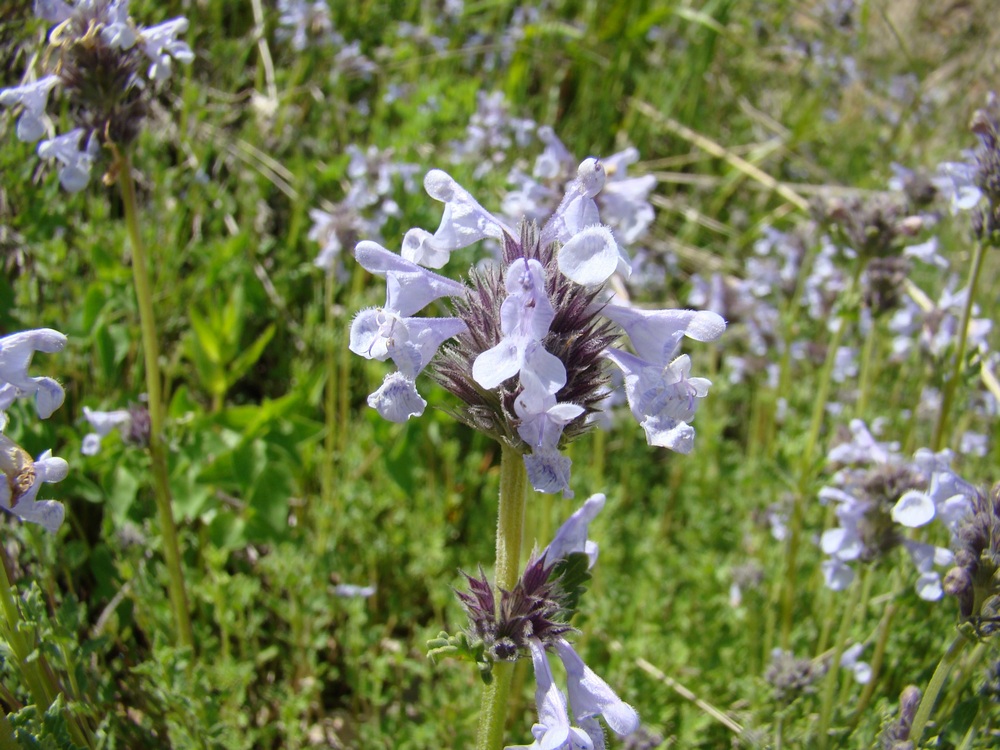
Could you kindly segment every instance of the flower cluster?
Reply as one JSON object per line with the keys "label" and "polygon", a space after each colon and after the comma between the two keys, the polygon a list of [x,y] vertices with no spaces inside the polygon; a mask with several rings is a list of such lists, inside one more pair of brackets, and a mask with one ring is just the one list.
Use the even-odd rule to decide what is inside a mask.
{"label": "flower cluster", "polygon": [[43,419],[48,418],[63,403],[64,391],[57,381],[48,377],[32,377],[28,371],[34,352],[53,353],[63,350],[67,337],[53,329],[36,329],[11,334],[0,339],[0,468],[5,480],[0,483],[0,507],[26,521],[39,524],[51,532],[55,532],[63,522],[64,508],[58,501],[36,499],[42,483],[62,481],[68,473],[68,465],[64,459],[54,457],[47,450],[34,461],[26,451],[1,432],[7,424],[6,411],[16,400],[34,398],[37,415]]}
{"label": "flower cluster", "polygon": [[193,53],[187,44],[176,37],[187,29],[187,19],[179,17],[149,28],[139,27],[128,14],[128,0],[77,0],[72,4],[59,0],[35,0],[35,14],[55,26],[49,34],[50,54],[43,57],[55,61],[55,68],[34,81],[29,75],[22,85],[0,90],[0,105],[21,108],[16,130],[18,138],[25,142],[35,142],[52,132],[52,124],[46,112],[50,91],[59,86],[68,101],[68,110],[75,126],[71,131],[40,141],[38,156],[58,161],[60,183],[69,192],[81,191],[89,180],[91,169],[106,144],[124,145],[134,140],[148,111],[154,85],[169,78],[173,60],[186,63],[193,60]]}
{"label": "flower cluster", "polygon": [[[621,369],[629,406],[646,433],[648,443],[686,453],[693,447],[694,430],[689,423],[710,384],[705,378],[690,377],[690,358],[677,352],[684,337],[706,342],[720,337],[726,324],[715,312],[685,310],[648,311],[617,304],[606,297],[605,286],[615,272],[629,273],[628,259],[609,227],[601,223],[595,198],[606,183],[603,162],[593,158],[583,161],[556,210],[540,228],[535,221],[524,220],[516,231],[490,213],[444,171],[430,170],[424,181],[427,192],[446,206],[438,231],[408,230],[400,256],[369,240],[358,244],[354,255],[364,268],[387,279],[387,300],[383,307],[362,310],[351,324],[350,349],[368,359],[393,360],[397,367],[368,401],[384,417],[398,423],[421,414],[427,404],[417,392],[414,380],[446,342],[433,376],[464,404],[453,412],[461,421],[523,452],[530,481],[537,491],[569,493],[570,460],[559,452],[561,445],[588,430],[592,422],[587,418],[599,411],[610,387],[605,362]],[[487,238],[501,243],[501,268],[472,269],[467,285],[427,270],[444,267],[453,251]],[[441,318],[411,317],[431,302],[452,297],[455,316]],[[633,353],[616,346],[623,334],[631,341]]]}
{"label": "flower cluster", "polygon": [[[605,504],[605,495],[597,494],[590,497],[561,527],[550,545],[528,564],[523,575],[511,591],[501,590],[499,607],[491,586],[484,576],[468,576],[469,592],[457,592],[469,616],[471,637],[484,645],[487,659],[491,661],[511,661],[530,654],[535,672],[538,721],[531,730],[535,740],[530,746],[515,746],[509,749],[574,748],[583,749],[604,748],[604,732],[596,718],[600,715],[617,735],[628,735],[639,727],[639,717],[635,710],[617,696],[607,683],[589,668],[564,636],[573,630],[569,623],[587,573],[597,561],[598,546],[587,538],[588,526]],[[547,650],[553,651],[562,663],[567,677],[567,695],[557,685],[546,654]]]}
{"label": "flower cluster", "polygon": [[940,599],[943,593],[940,574],[933,568],[952,564],[954,556],[949,549],[911,539],[904,535],[904,529],[922,527],[937,518],[954,537],[960,523],[971,511],[975,489],[950,470],[951,452],[934,453],[925,449],[918,450],[911,462],[897,454],[898,445],[877,442],[861,420],[851,422],[852,439],[834,448],[827,457],[831,462],[849,465],[838,471],[830,485],[820,488],[819,497],[822,503],[835,502],[839,526],[822,532],[820,547],[830,558],[821,564],[826,584],[831,590],[844,590],[853,581],[854,572],[849,563],[874,561],[900,545],[907,550],[919,574],[915,589],[921,598],[931,601]]}

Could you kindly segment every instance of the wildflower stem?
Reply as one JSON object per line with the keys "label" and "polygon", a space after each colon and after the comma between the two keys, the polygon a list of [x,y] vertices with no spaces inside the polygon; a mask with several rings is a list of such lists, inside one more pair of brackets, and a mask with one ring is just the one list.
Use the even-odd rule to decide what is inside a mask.
{"label": "wildflower stem", "polygon": [[863,590],[868,590],[868,583],[870,576],[870,568],[866,566],[863,573],[863,580],[854,582],[849,600],[844,609],[834,645],[833,653],[824,681],[818,729],[817,747],[822,750],[827,747],[829,739],[829,730],[832,718],[834,703],[834,697],[840,673],[840,662],[844,652],[851,625]]}
{"label": "wildflower stem", "polygon": [[316,520],[318,527],[317,539],[321,545],[317,548],[322,555],[328,547],[326,538],[331,519],[339,519],[340,515],[339,508],[335,508],[334,487],[334,465],[338,450],[339,439],[338,430],[338,369],[337,365],[333,307],[335,290],[335,276],[331,269],[324,276],[324,300],[325,340],[324,363],[327,377],[324,395],[324,414],[325,418],[324,455],[321,475],[322,509],[320,515]]}
{"label": "wildflower stem", "polygon": [[871,662],[871,677],[864,687],[856,706],[851,724],[852,733],[863,715],[864,716],[878,682],[892,621],[899,607],[895,599],[887,605],[879,624],[877,638]]}
{"label": "wildflower stem", "polygon": [[952,409],[958,384],[965,362],[968,327],[984,256],[984,242],[976,241],[965,301],[958,332],[959,337],[954,359],[953,369],[945,385],[931,446],[933,451],[938,452],[944,447],[946,426]]}
{"label": "wildflower stem", "polygon": [[960,632],[949,646],[936,668],[926,689],[923,694],[919,705],[911,725],[910,738],[915,747],[919,747],[924,728],[930,718],[930,714],[939,695],[948,677],[958,658],[968,644],[968,639]]}
{"label": "wildflower stem", "polygon": [[[527,483],[527,474],[522,457],[518,451],[506,445],[502,445],[498,520],[496,546],[495,584],[498,589],[512,590],[517,582],[519,573]],[[477,740],[477,750],[500,750],[503,746],[503,733],[513,672],[514,663],[496,663],[493,669],[493,679],[483,690]]]}
{"label": "wildflower stem", "polygon": [[807,442],[800,460],[800,479],[793,506],[791,517],[788,550],[786,557],[787,565],[782,596],[781,647],[787,650],[789,645],[793,611],[795,585],[797,581],[797,558],[800,545],[804,520],[804,507],[806,491],[813,471],[813,460],[823,420],[837,353],[848,323],[844,319],[840,319],[828,347],[826,358],[817,389]]}
{"label": "wildflower stem", "polygon": [[863,347],[857,401],[855,411],[856,416],[863,419],[868,407],[872,386],[874,380],[873,373],[877,359],[875,356],[876,344],[878,333],[878,318],[873,314],[870,319],[870,324]]}
{"label": "wildflower stem", "polygon": [[153,307],[152,291],[145,249],[139,228],[137,204],[130,156],[127,150],[123,148],[118,151],[118,173],[127,229],[132,250],[132,267],[141,328],[150,421],[149,450],[160,529],[163,537],[163,551],[168,573],[170,599],[176,620],[177,638],[181,645],[193,649],[193,637],[181,562],[178,539],[173,513],[164,435],[165,420],[161,384],[162,380],[159,364],[159,351]]}

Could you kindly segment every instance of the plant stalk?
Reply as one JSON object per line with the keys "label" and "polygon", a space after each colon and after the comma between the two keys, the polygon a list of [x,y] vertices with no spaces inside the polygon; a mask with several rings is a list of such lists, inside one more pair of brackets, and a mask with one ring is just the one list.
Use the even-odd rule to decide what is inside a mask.
{"label": "plant stalk", "polygon": [[948,677],[958,658],[969,642],[963,634],[959,633],[943,655],[935,670],[927,687],[922,696],[910,729],[910,739],[915,747],[919,747],[924,728],[928,721],[935,703]]}
{"label": "plant stalk", "polygon": [[[502,445],[499,502],[496,548],[495,585],[497,589],[497,603],[500,599],[499,590],[512,590],[519,577],[527,485],[527,474],[521,454],[507,445]],[[477,750],[501,750],[513,671],[514,663],[496,663],[493,669],[493,679],[483,690],[477,737]]]}
{"label": "plant stalk", "polygon": [[959,338],[954,360],[953,369],[945,385],[932,442],[932,450],[936,452],[944,448],[947,422],[953,406],[959,379],[964,368],[968,329],[977,286],[984,258],[984,242],[977,241],[974,252],[967,290],[967,294],[959,326]]}
{"label": "plant stalk", "polygon": [[176,618],[177,640],[183,646],[193,649],[194,644],[177,532],[172,510],[172,504],[165,443],[165,416],[162,392],[162,378],[159,363],[159,350],[153,306],[153,297],[145,247],[142,240],[138,220],[138,211],[130,156],[126,148],[118,150],[118,173],[126,223],[132,251],[133,276],[140,318],[150,421],[149,451],[153,478],[154,493],[163,541],[163,552],[167,567],[171,605]]}

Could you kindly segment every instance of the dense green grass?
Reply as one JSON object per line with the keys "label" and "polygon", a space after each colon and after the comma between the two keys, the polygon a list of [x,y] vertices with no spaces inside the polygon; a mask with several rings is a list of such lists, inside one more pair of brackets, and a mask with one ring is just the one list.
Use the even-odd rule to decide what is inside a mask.
{"label": "dense green grass", "polygon": [[[404,425],[388,424],[365,405],[388,365],[343,355],[353,311],[384,301],[384,283],[366,276],[345,250],[334,290],[312,262],[319,247],[308,239],[309,209],[342,201],[350,187],[348,145],[389,149],[398,162],[448,170],[488,209],[499,209],[510,167],[529,169],[542,146],[512,147],[485,173],[476,157],[452,162],[450,143],[464,138],[480,92],[503,92],[511,115],[552,126],[573,155],[607,154],[634,144],[643,158],[631,172],[657,174],[656,217],[644,244],[668,271],[663,285],[633,292],[637,304],[687,308],[692,274],[743,279],[765,225],[789,229],[810,221],[810,210],[787,197],[861,196],[885,192],[892,162],[929,170],[976,144],[965,123],[997,82],[988,57],[996,42],[991,4],[975,1],[948,15],[917,3],[861,2],[844,27],[819,3],[557,2],[506,41],[518,6],[501,1],[470,2],[453,18],[433,2],[332,3],[333,28],[374,63],[369,73],[341,68],[333,48],[311,45],[299,53],[277,35],[278,12],[266,3],[259,35],[250,3],[134,1],[130,12],[144,26],[184,13],[195,62],[176,69],[134,148],[142,235],[149,249],[167,406],[170,479],[195,638],[194,651],[177,646],[147,452],[110,434],[96,457],[80,456],[84,408],[117,409],[139,402],[147,388],[123,203],[114,180],[71,196],[14,131],[15,117],[0,114],[0,234],[7,273],[0,287],[0,332],[50,326],[70,337],[64,352],[36,356],[31,372],[59,378],[67,401],[48,421],[17,405],[4,432],[35,456],[50,448],[71,463],[68,478],[43,490],[66,505],[67,521],[56,537],[0,514],[0,537],[28,633],[101,748],[464,748],[474,746],[481,682],[470,664],[426,659],[426,641],[466,625],[454,593],[465,572],[493,566],[500,448],[436,408]],[[735,315],[722,341],[685,347],[713,387],[694,421],[699,436],[689,457],[650,447],[623,406],[611,430],[591,433],[568,447],[577,499],[604,491],[609,504],[590,529],[602,552],[576,625],[580,655],[641,714],[650,742],[609,747],[814,747],[825,690],[834,691],[829,747],[870,748],[896,713],[904,686],[925,688],[957,630],[956,601],[923,602],[913,591],[914,569],[902,549],[870,566],[865,603],[849,611],[852,592],[824,588],[816,539],[835,519],[815,498],[834,473],[823,457],[844,436],[851,417],[884,421],[881,440],[899,440],[906,455],[932,442],[935,414],[919,411],[924,386],[945,383],[955,350],[891,362],[889,329],[877,328],[866,399],[857,398],[859,373],[833,385],[828,399],[844,408],[824,415],[815,444],[808,438],[832,333],[797,305],[781,300],[780,337],[808,344],[807,357],[787,361],[777,385],[761,369],[732,384],[730,358],[747,352],[746,324]],[[977,694],[997,655],[995,640],[960,663],[923,738],[933,747],[993,747],[1000,729],[996,699]],[[863,689],[844,671],[779,701],[765,676],[775,646],[828,663],[847,608],[846,634],[872,651],[884,622],[885,658],[865,710],[856,712]],[[988,435],[989,453],[956,460],[961,475],[983,487],[997,480],[1000,434],[975,359],[965,371],[944,443],[956,449],[966,429]],[[42,747],[63,747],[64,713],[41,719],[8,647],[0,651],[0,708]],[[22,1],[0,11],[0,52],[13,87],[47,31]],[[409,227],[437,227],[441,205],[396,179],[389,194],[401,207],[381,231],[393,251]],[[972,253],[967,218],[939,205],[941,250],[963,285]],[[534,493],[528,506],[527,547],[545,545],[576,504]],[[536,712],[527,662],[516,672],[507,743],[527,743]],[[765,514],[775,503],[801,508],[801,544],[790,566],[788,544],[774,540]],[[977,297],[983,318],[992,318],[1000,292],[995,254],[987,257]],[[863,356],[857,297],[840,300],[845,344]],[[915,263],[910,279],[935,301],[948,275]],[[752,562],[760,574],[737,607],[729,600],[734,571]],[[377,584],[370,600],[335,597],[337,583]],[[451,407],[450,395],[424,378],[420,390],[433,407]],[[912,74],[910,98],[893,99],[890,82]],[[743,730],[727,727],[687,693],[728,714]],[[781,364],[773,345],[760,360]],[[747,164],[787,187],[784,194]],[[848,56],[859,75],[844,76]]]}

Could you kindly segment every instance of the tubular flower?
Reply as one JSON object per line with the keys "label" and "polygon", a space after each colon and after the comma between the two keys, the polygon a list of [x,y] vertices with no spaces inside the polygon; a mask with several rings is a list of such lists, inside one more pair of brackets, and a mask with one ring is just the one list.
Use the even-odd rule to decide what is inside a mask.
{"label": "tubular flower", "polygon": [[36,459],[1,432],[7,423],[6,411],[15,400],[34,397],[37,415],[43,419],[47,418],[62,404],[64,397],[62,386],[51,377],[32,377],[28,372],[34,352],[53,353],[61,351],[66,343],[66,336],[52,329],[37,329],[16,333],[0,338],[0,475],[0,507],[25,521],[38,524],[54,533],[63,522],[64,508],[58,501],[36,499],[43,482],[59,482],[68,475],[67,461],[52,456],[50,451],[46,451]]}
{"label": "tubular flower", "polygon": [[[369,404],[396,422],[422,413],[426,404],[416,391],[415,376],[440,352],[429,372],[462,403],[451,413],[469,426],[521,451],[534,489],[570,495],[570,461],[559,449],[594,426],[593,416],[607,407],[611,382],[608,362],[624,371],[625,389],[632,412],[646,431],[648,443],[687,453],[692,448],[694,432],[689,423],[710,382],[690,375],[690,359],[678,351],[683,337],[709,342],[721,336],[726,324],[717,313],[682,310],[645,311],[608,303],[606,285],[615,273],[629,274],[629,260],[610,228],[602,224],[595,199],[606,183],[603,162],[590,157],[582,163],[557,208],[542,225],[523,219],[515,230],[486,210],[445,172],[432,169],[425,178],[426,192],[446,205],[436,232],[415,228],[405,234],[400,257],[371,242],[359,242],[354,255],[367,270],[387,278],[387,301],[384,307],[361,311],[352,323],[351,350],[370,359],[392,359],[398,368],[369,399]],[[425,270],[445,267],[453,252],[485,239],[501,242],[500,264],[472,270],[464,284]],[[408,317],[439,298],[450,297],[454,316],[440,319]],[[627,337],[636,354],[618,347]]]}

